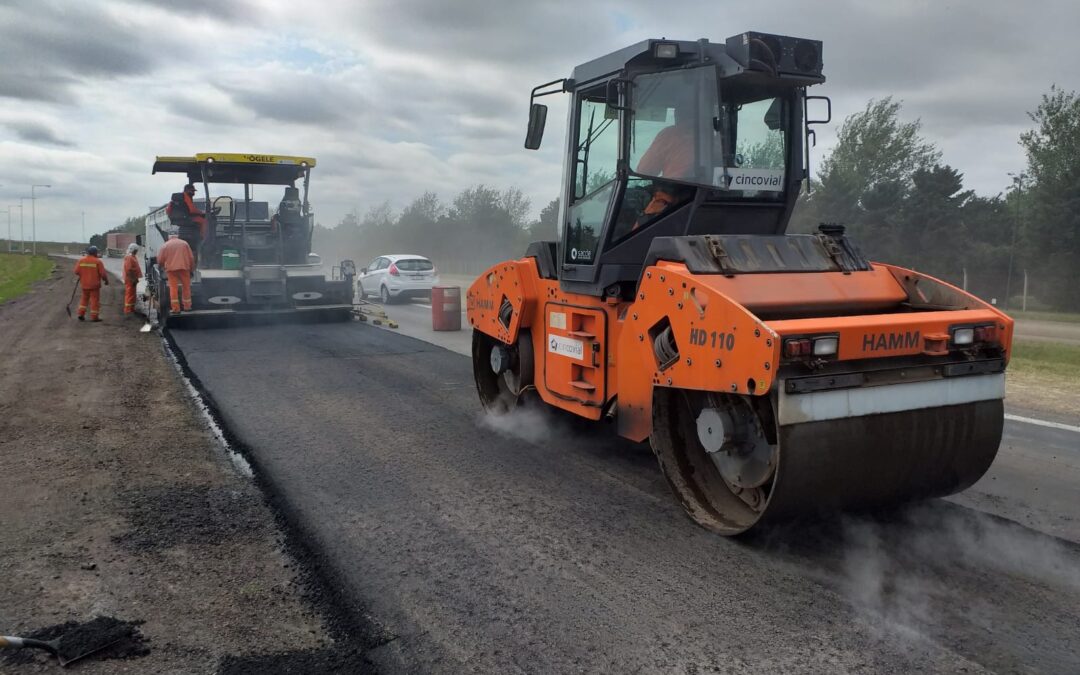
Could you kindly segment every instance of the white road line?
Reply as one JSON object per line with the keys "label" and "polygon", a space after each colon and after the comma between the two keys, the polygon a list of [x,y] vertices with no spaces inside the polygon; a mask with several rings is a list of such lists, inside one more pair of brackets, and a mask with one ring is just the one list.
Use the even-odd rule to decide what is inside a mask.
{"label": "white road line", "polygon": [[1080,433],[1080,426],[1077,426],[1054,422],[1010,414],[1003,415],[1007,420],[1035,425],[1050,428]]}
{"label": "white road line", "polygon": [[427,309],[431,309],[432,307],[431,305],[427,305],[420,303],[414,303],[414,306],[417,306],[422,307]]}

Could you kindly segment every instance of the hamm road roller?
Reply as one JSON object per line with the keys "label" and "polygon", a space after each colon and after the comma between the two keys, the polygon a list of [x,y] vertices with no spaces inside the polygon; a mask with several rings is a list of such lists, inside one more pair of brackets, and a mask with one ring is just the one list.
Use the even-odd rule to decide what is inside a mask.
{"label": "hamm road roller", "polygon": [[[483,407],[493,413],[507,413],[528,398],[592,420],[611,419],[625,439],[649,442],[676,496],[697,524],[729,536],[775,520],[826,510],[870,508],[959,492],[979,480],[994,459],[1002,435],[1004,380],[1014,326],[1011,318],[966,292],[913,270],[868,261],[840,226],[823,224],[815,234],[785,234],[804,179],[811,126],[832,117],[827,99],[807,95],[807,87],[823,82],[821,41],[747,32],[719,43],[649,39],[577,67],[569,77],[533,89],[525,148],[539,148],[548,109],[535,99],[564,91],[570,98],[561,200],[560,241],[532,243],[522,258],[494,265],[470,286],[467,296],[475,380]],[[820,120],[807,119],[808,101],[821,110]]]}

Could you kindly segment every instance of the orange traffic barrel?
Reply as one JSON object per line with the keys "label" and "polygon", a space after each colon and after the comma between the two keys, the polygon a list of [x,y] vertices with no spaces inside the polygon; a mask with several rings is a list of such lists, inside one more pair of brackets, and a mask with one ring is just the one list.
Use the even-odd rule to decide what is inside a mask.
{"label": "orange traffic barrel", "polygon": [[461,287],[434,286],[431,292],[432,319],[433,331],[457,331],[461,329]]}

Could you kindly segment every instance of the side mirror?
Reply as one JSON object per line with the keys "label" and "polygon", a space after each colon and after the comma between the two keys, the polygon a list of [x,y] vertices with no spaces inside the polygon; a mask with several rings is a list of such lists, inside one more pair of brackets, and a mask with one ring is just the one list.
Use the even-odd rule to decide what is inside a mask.
{"label": "side mirror", "polygon": [[364,267],[366,268],[361,268],[360,271],[361,274],[367,274],[368,272],[368,268]]}
{"label": "side mirror", "polygon": [[135,237],[135,242],[139,247],[143,247],[144,243],[144,235],[138,233]]}
{"label": "side mirror", "polygon": [[546,105],[533,103],[530,107],[527,135],[525,142],[525,149],[535,150],[540,147],[546,122],[546,117],[548,109]]}
{"label": "side mirror", "polygon": [[[832,118],[831,99],[825,96],[806,96],[805,121],[807,126],[830,123]],[[824,109],[811,110],[811,101],[824,103]],[[816,117],[811,113],[819,113]]]}

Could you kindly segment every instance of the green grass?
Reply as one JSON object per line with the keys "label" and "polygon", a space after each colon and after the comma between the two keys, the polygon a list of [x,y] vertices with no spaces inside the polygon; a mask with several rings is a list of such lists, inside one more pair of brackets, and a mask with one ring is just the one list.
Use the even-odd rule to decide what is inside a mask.
{"label": "green grass", "polygon": [[1005,312],[1013,318],[1020,320],[1030,320],[1071,323],[1080,323],[1080,313],[1071,313],[1044,311],[1030,311],[1026,312],[1018,311]]}
{"label": "green grass", "polygon": [[0,253],[0,303],[5,302],[26,292],[33,282],[47,278],[53,269],[53,264],[47,257]]}
{"label": "green grass", "polygon": [[1080,380],[1080,346],[1057,343],[1014,340],[1012,354],[1009,369],[1036,374],[1052,375],[1075,381]]}

